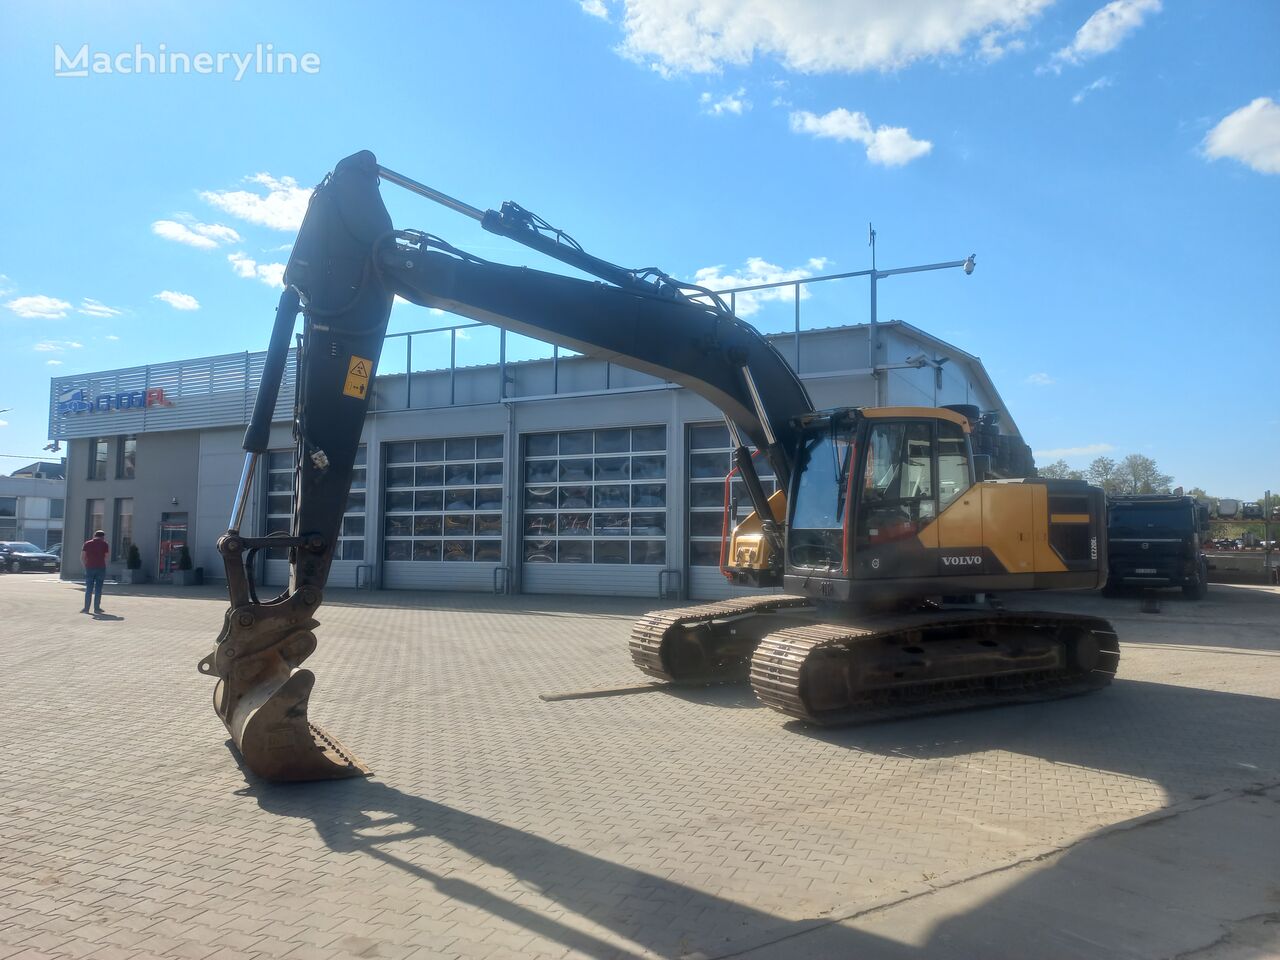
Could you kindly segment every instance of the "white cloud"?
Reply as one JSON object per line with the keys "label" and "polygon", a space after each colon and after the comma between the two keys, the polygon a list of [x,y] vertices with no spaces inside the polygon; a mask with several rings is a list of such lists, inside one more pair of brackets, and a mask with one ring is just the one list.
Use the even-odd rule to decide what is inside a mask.
{"label": "white cloud", "polygon": [[284,288],[283,279],[286,265],[282,263],[274,263],[260,264],[256,267],[259,279],[271,286],[279,288]]}
{"label": "white cloud", "polygon": [[[830,262],[825,258],[810,258],[805,267],[786,269],[770,263],[759,257],[751,257],[747,261],[743,270],[726,273],[723,265],[701,268],[696,271],[692,282],[714,291],[735,287],[791,281],[811,277],[825,269]],[[736,294],[734,308],[739,317],[748,317],[758,312],[762,301],[792,301],[796,295],[794,287],[785,286],[766,290],[745,292]],[[810,295],[805,286],[800,286],[800,299],[807,299]]]}
{"label": "white cloud", "polygon": [[607,21],[609,18],[608,10],[603,0],[579,0],[581,8],[584,12],[590,15]]}
{"label": "white cloud", "polygon": [[38,352],[61,352],[67,349],[78,349],[83,347],[83,344],[75,341],[64,341],[47,340],[36,343],[33,349]]}
{"label": "white cloud", "polygon": [[292,177],[275,177],[266,173],[260,173],[246,178],[249,182],[265,188],[265,193],[246,190],[204,191],[199,194],[204,201],[233,216],[252,223],[280,230],[296,230],[301,224],[311,194],[310,190],[299,186]]}
{"label": "white cloud", "polygon": [[1062,458],[1094,456],[1102,455],[1115,449],[1113,445],[1106,443],[1095,443],[1082,446],[1033,451],[1033,457],[1052,460]]}
{"label": "white cloud", "polygon": [[809,133],[816,137],[863,143],[866,148],[866,157],[873,163],[888,166],[900,166],[930,152],[932,148],[931,141],[913,139],[906,127],[889,127],[883,125],[873,130],[866,114],[839,108],[820,116],[804,110],[790,114],[791,129],[795,132]]}
{"label": "white cloud", "polygon": [[1101,76],[1077,92],[1072,98],[1072,103],[1077,105],[1083,101],[1089,94],[1109,87],[1113,85],[1113,81],[1111,77],[1107,76]]}
{"label": "white cloud", "polygon": [[41,295],[35,295],[16,298],[6,304],[7,308],[19,316],[31,319],[59,319],[65,317],[72,305],[68,302],[57,298]]}
{"label": "white cloud", "polygon": [[165,290],[155,294],[153,298],[166,303],[177,310],[192,311],[199,309],[199,303],[194,296],[179,292]]}
{"label": "white cloud", "polygon": [[228,255],[228,260],[237,275],[244,278],[257,278],[271,286],[283,288],[283,276],[286,264],[278,263],[259,263],[242,252],[236,252]]}
{"label": "white cloud", "polygon": [[107,318],[121,315],[123,311],[108,306],[98,300],[90,298],[83,298],[77,312],[84,315],[99,318]]}
{"label": "white cloud", "polygon": [[751,102],[745,98],[745,88],[740,88],[734,93],[728,94],[718,100],[713,99],[712,93],[706,92],[700,95],[699,102],[703,111],[709,114],[718,116],[727,113],[738,115],[750,110],[752,106]]}
{"label": "white cloud", "polygon": [[6,296],[11,293],[16,289],[12,284],[11,279],[6,275],[0,274],[0,296]]}
{"label": "white cloud", "polygon": [[1206,137],[1203,146],[1204,152],[1210,159],[1229,158],[1239,161],[1260,173],[1280,174],[1280,105],[1268,97],[1260,97],[1221,120]]}
{"label": "white cloud", "polygon": [[1028,384],[1038,386],[1046,386],[1053,385],[1056,381],[1046,373],[1042,372],[1037,372],[1028,376],[1025,381]]}
{"label": "white cloud", "polygon": [[153,222],[152,232],[165,239],[203,249],[213,249],[223,243],[239,242],[241,238],[233,228],[219,224],[208,224],[192,220],[181,221],[164,219]]}
{"label": "white cloud", "polygon": [[988,51],[996,49],[998,37],[1025,30],[1038,13],[1054,0],[916,0],[894,3],[871,0],[626,0],[620,53],[665,75],[681,72],[712,73],[730,65],[746,65],[758,56],[776,58],[788,69],[804,73],[851,72],[898,69],[922,58],[961,54],[984,38]]}
{"label": "white cloud", "polygon": [[62,365],[63,361],[56,359],[50,359],[46,361],[46,365],[55,366]]}
{"label": "white cloud", "polygon": [[105,336],[105,340],[114,341],[119,341],[120,337],[113,334],[109,334]]}
{"label": "white cloud", "polygon": [[237,275],[246,278],[253,278],[256,273],[256,262],[242,252],[236,252],[228,255],[227,259]]}
{"label": "white cloud", "polygon": [[1056,52],[1051,60],[1051,69],[1060,70],[1063,63],[1077,64],[1115,49],[1127,36],[1142,25],[1146,16],[1161,11],[1161,0],[1113,0],[1093,13],[1077,32],[1072,43]]}
{"label": "white cloud", "polygon": [[1025,41],[1016,38],[1005,40],[1007,32],[1002,30],[991,30],[982,35],[979,42],[978,54],[984,60],[990,63],[1001,59],[1007,54],[1013,52],[1022,52],[1025,48]]}
{"label": "white cloud", "polygon": [[6,427],[10,424],[7,420],[1,419],[0,420],[0,427]]}

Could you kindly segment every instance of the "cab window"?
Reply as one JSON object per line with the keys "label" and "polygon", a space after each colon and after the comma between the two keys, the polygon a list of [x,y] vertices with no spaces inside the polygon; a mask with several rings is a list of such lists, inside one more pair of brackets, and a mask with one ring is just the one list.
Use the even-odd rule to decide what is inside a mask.
{"label": "cab window", "polygon": [[963,429],[957,424],[943,420],[938,420],[938,483],[939,507],[943,510],[972,484],[968,457]]}
{"label": "cab window", "polygon": [[843,534],[852,446],[850,439],[825,426],[820,431],[805,438],[799,460],[789,541],[791,563],[796,566],[838,570],[843,564],[844,542]]}
{"label": "cab window", "polygon": [[898,421],[876,423],[869,432],[862,481],[857,534],[858,546],[865,546],[911,536],[936,516],[937,506],[933,482],[933,444],[932,425],[927,422]]}

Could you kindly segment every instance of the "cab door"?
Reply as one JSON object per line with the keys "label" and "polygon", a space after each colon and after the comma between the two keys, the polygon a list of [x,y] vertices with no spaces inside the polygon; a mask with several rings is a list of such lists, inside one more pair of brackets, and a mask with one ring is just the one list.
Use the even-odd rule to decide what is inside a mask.
{"label": "cab door", "polygon": [[857,507],[853,540],[853,572],[856,579],[876,579],[929,577],[935,574],[938,531],[934,521],[938,515],[936,450],[934,421],[921,419],[894,420],[870,417],[865,424],[854,497]]}

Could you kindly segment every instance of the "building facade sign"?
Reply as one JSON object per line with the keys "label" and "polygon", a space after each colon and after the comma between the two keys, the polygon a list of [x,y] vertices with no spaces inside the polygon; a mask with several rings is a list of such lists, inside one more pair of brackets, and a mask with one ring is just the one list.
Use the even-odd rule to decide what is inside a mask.
{"label": "building facade sign", "polygon": [[97,412],[107,412],[130,409],[141,409],[149,407],[170,407],[174,405],[172,401],[166,399],[164,389],[160,387],[90,396],[85,388],[79,387],[67,391],[60,396],[58,406],[58,415],[79,414]]}

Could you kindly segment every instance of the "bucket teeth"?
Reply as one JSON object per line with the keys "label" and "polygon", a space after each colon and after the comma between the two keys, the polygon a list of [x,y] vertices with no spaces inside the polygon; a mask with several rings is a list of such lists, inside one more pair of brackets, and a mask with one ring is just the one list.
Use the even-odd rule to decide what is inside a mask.
{"label": "bucket teeth", "polygon": [[[369,775],[370,771],[359,759],[321,727],[309,721],[307,716],[308,702],[315,680],[314,674],[308,669],[293,669],[282,684],[258,683],[243,691],[235,698],[229,714],[218,711],[246,765],[254,774],[269,780],[282,782],[336,779]],[[215,710],[223,701],[225,679],[214,689]]]}

